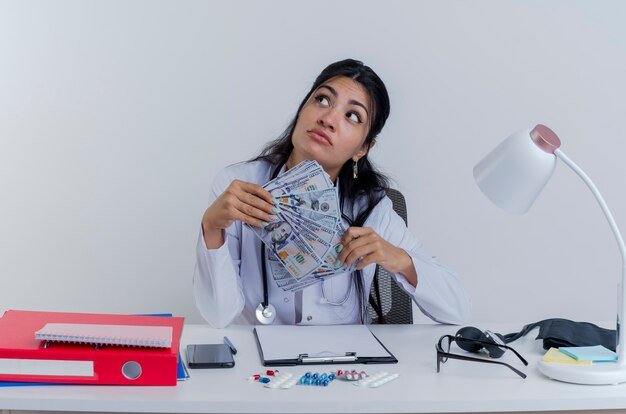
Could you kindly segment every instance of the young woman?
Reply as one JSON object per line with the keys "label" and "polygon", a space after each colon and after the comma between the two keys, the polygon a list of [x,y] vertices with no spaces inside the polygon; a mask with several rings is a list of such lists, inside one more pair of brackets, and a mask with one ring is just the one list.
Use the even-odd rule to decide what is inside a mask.
{"label": "young woman", "polygon": [[[393,210],[391,200],[384,195],[388,185],[388,179],[377,171],[368,159],[368,155],[385,123],[390,111],[389,98],[384,84],[371,68],[358,61],[348,59],[331,64],[323,70],[298,108],[297,114],[282,136],[270,143],[256,159],[227,167],[218,174],[211,188],[209,206],[203,215],[197,249],[197,259],[193,289],[198,310],[212,327],[224,327],[231,323],[244,324],[266,323],[285,324],[344,324],[367,323],[366,304],[377,263],[383,266],[409,294],[424,314],[438,322],[459,324],[468,318],[470,301],[456,273],[446,268],[424,250],[421,244]],[[261,186],[279,174],[305,160],[315,160],[320,164],[338,189],[344,223],[348,228],[343,238],[339,260],[349,266],[358,261],[355,271],[334,276],[293,293],[282,289],[275,283],[268,263],[271,259],[254,233],[241,223],[261,227],[276,220],[272,196]]]}

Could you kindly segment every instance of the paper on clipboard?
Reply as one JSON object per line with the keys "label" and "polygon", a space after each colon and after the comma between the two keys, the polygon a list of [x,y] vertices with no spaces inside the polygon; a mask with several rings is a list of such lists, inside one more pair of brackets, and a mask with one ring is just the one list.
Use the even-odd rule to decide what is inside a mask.
{"label": "paper on clipboard", "polygon": [[[398,361],[378,340],[365,325],[300,326],[256,326],[255,331],[264,365],[297,364],[308,362],[300,360],[302,356],[309,358],[309,363],[336,363],[349,362],[366,363],[371,362],[386,363],[394,363]],[[317,358],[321,360],[314,361]]]}

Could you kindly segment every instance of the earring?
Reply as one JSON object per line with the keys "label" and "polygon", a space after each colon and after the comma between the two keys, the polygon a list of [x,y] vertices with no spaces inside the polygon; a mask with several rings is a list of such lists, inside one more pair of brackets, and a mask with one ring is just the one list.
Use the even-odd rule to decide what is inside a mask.
{"label": "earring", "polygon": [[354,161],[353,168],[353,178],[356,179],[358,178],[358,160],[356,161]]}

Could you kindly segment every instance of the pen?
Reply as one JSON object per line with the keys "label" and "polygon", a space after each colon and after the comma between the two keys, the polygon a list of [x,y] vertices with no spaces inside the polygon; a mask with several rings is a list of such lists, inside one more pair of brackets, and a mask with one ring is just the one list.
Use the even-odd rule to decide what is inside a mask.
{"label": "pen", "polygon": [[231,341],[225,336],[223,338],[225,343],[230,349],[233,354],[237,354],[237,350]]}

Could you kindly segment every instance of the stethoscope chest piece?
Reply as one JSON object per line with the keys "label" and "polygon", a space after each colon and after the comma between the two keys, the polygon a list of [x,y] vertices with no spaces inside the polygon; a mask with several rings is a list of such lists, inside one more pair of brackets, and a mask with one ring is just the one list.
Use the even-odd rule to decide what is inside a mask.
{"label": "stethoscope chest piece", "polygon": [[263,303],[260,303],[256,309],[255,315],[259,323],[266,325],[273,323],[275,319],[276,314],[276,310],[273,305],[269,304],[265,307]]}

